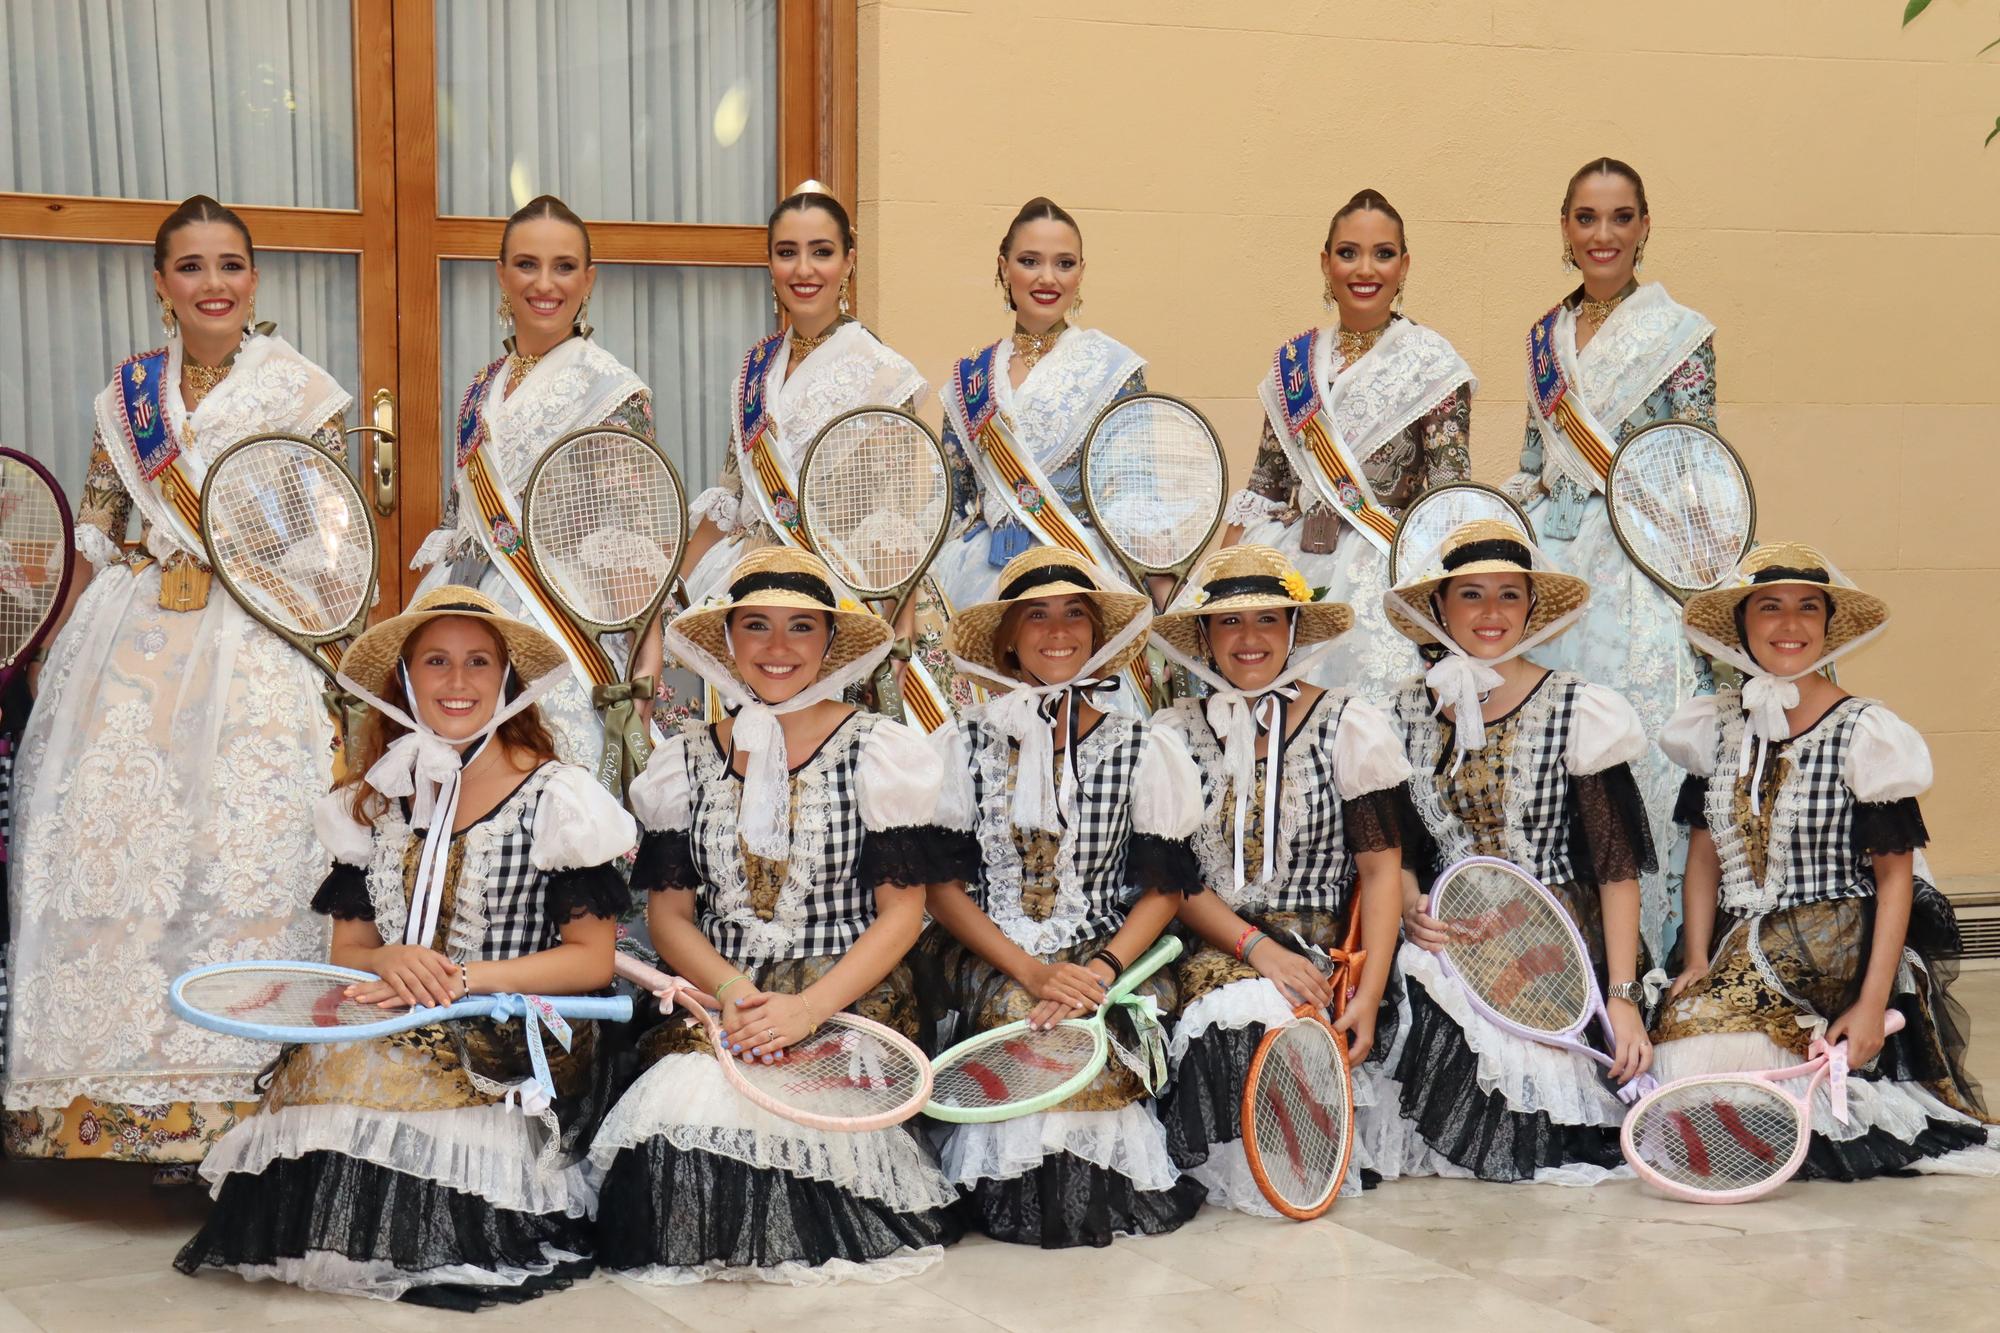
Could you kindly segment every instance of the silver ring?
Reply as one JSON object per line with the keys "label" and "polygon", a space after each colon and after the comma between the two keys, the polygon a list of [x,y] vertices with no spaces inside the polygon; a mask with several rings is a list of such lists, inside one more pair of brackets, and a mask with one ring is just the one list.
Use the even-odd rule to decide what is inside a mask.
{"label": "silver ring", "polygon": [[767,1040],[775,1040],[776,1036],[778,1035],[775,1028],[767,1028]]}

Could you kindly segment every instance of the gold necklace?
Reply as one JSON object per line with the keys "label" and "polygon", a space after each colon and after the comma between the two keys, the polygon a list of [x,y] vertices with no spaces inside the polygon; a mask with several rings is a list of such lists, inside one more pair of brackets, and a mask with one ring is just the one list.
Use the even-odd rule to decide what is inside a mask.
{"label": "gold necklace", "polygon": [[794,367],[829,340],[848,320],[844,318],[838,318],[821,333],[809,337],[803,336],[794,328],[790,335],[790,362]]}
{"label": "gold necklace", "polygon": [[1338,347],[1343,360],[1343,368],[1350,367],[1376,345],[1388,327],[1387,323],[1373,330],[1358,333],[1343,327],[1337,330]]}
{"label": "gold necklace", "polygon": [[1578,306],[1578,321],[1594,332],[1602,326],[1612,313],[1638,286],[1635,280],[1609,300],[1596,300],[1585,296]]}
{"label": "gold necklace", "polygon": [[542,355],[525,355],[510,350],[508,357],[508,373],[503,396],[510,395],[536,367],[542,359]]}
{"label": "gold necklace", "polygon": [[231,351],[218,366],[202,365],[184,354],[181,370],[183,383],[187,392],[188,408],[191,413],[231,371],[241,346]]}
{"label": "gold necklace", "polygon": [[1012,336],[1014,354],[1021,360],[1024,368],[1031,369],[1049,352],[1069,326],[1066,320],[1060,320],[1044,333],[1036,334],[1017,326]]}

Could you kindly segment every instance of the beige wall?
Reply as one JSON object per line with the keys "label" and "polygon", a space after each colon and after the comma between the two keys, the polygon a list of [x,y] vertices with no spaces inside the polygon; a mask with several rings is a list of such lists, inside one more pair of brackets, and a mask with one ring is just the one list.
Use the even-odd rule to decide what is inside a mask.
{"label": "beige wall", "polygon": [[1474,471],[1489,481],[1511,472],[1523,429],[1522,344],[1528,323],[1567,290],[1555,217],[1568,173],[1598,153],[1627,158],[1646,175],[1655,225],[1645,273],[1716,321],[1722,431],[1747,455],[1759,488],[1761,535],[1811,540],[1896,607],[1897,625],[1842,672],[1848,687],[1880,696],[1928,734],[1939,780],[1928,804],[1935,867],[1964,889],[2000,872],[2000,631],[1992,585],[2000,554],[2000,148],[1979,143],[2000,110],[2000,61],[1971,58],[2000,28],[1989,7],[1954,2],[1899,32],[1900,0],[1690,0],[1622,6],[1572,0],[1355,0],[1351,3],[1205,3],[1200,0],[880,0],[860,6],[860,215],[863,294],[871,323],[937,381],[952,359],[1009,328],[991,278],[998,235],[1024,199],[1046,193],[1077,214],[1086,234],[1086,317],[1146,354],[1154,387],[1194,399],[1219,425],[1240,478],[1258,427],[1252,390],[1278,340],[1320,318],[1317,256],[1330,210],[1363,185],[1381,189],[1405,215],[1413,258],[1407,312],[1451,338],[1482,378],[1474,416]]}

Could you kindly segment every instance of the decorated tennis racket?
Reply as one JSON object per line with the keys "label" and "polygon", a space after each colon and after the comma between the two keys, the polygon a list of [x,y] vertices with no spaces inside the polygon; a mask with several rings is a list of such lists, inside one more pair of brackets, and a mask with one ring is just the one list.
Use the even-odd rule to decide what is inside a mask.
{"label": "decorated tennis racket", "polygon": [[[1773,1191],[1797,1173],[1810,1144],[1815,1094],[1821,1082],[1828,1082],[1830,1110],[1837,1121],[1846,1124],[1847,1043],[1828,1044],[1815,1037],[1811,1060],[1791,1068],[1762,1072],[1700,1075],[1668,1082],[1641,1099],[1622,1123],[1621,1151],[1639,1177],[1674,1198],[1698,1203],[1725,1204],[1749,1201]],[[1891,1008],[1885,1015],[1885,1033],[1894,1033],[1904,1026],[1903,1014]],[[1809,1081],[1796,1097],[1782,1085],[1801,1079]]]}
{"label": "decorated tennis racket", "polygon": [[[1542,884],[1515,865],[1497,858],[1477,856],[1458,861],[1441,875],[1430,896],[1428,909],[1451,938],[1440,956],[1446,972],[1459,980],[1474,1007],[1497,1025],[1524,1038],[1584,1055],[1608,1069],[1615,1062],[1583,1038],[1584,1029],[1595,1019],[1609,1042],[1613,1034],[1583,939],[1561,904]],[[1620,1099],[1630,1103],[1652,1090],[1656,1083],[1648,1073],[1617,1089]]]}
{"label": "decorated tennis racket", "polygon": [[730,1084],[751,1102],[794,1123],[829,1132],[861,1132],[894,1126],[917,1116],[932,1092],[932,1067],[916,1044],[889,1027],[851,1013],[836,1013],[803,1040],[792,1045],[770,1063],[747,1061],[727,1053],[726,1037],[711,1006],[713,999],[686,982],[622,953],[616,957],[617,973],[659,998],[663,1012],[676,1003],[703,1028]]}
{"label": "decorated tennis racket", "polygon": [[305,438],[284,433],[251,436],[224,449],[204,475],[200,503],[201,535],[214,576],[246,612],[305,656],[329,681],[324,699],[339,723],[344,753],[353,754],[363,710],[359,701],[334,682],[344,645],[361,631],[376,597],[378,550],[375,523],[365,498],[341,460]]}
{"label": "decorated tennis racket", "polygon": [[1674,420],[1655,423],[1630,436],[1613,457],[1604,492],[1614,536],[1632,561],[1661,588],[1683,604],[1693,593],[1714,587],[1733,572],[1754,541],[1756,505],[1748,470],[1740,456],[1717,432],[1692,422]]}
{"label": "decorated tennis racket", "polygon": [[25,669],[61,612],[69,591],[74,533],[71,512],[61,488],[49,470],[36,459],[12,449],[0,448],[0,693]]}
{"label": "decorated tennis racket", "polygon": [[[951,482],[946,454],[930,428],[908,412],[885,406],[866,406],[835,417],[813,438],[800,468],[803,530],[810,544],[843,583],[895,626],[946,536],[951,510]],[[950,716],[948,704],[920,663],[913,663],[907,677],[913,689],[901,689],[893,658],[883,663],[874,680],[878,709],[932,732]],[[910,658],[908,642],[899,645],[896,657]]]}
{"label": "decorated tennis racket", "polygon": [[1149,576],[1164,575],[1173,578],[1173,587],[1159,606],[1170,605],[1220,525],[1226,498],[1227,470],[1221,444],[1212,426],[1194,406],[1167,394],[1141,393],[1118,399],[1097,415],[1081,449],[1081,486],[1090,521],[1142,591],[1149,591]]}
{"label": "decorated tennis racket", "polygon": [[[523,494],[521,522],[529,561],[560,612],[574,625],[597,639],[616,632],[634,636],[630,659],[636,659],[636,634],[659,614],[682,564],[687,528],[685,493],[678,473],[656,442],[631,430],[599,426],[571,432],[549,446],[535,464]],[[637,704],[652,697],[657,683],[651,676],[593,685],[592,700],[603,720],[604,734],[597,779],[615,796],[644,768],[652,750]]]}
{"label": "decorated tennis racket", "polygon": [[1430,487],[1418,495],[1403,512],[1390,548],[1389,583],[1393,587],[1413,571],[1414,563],[1440,547],[1450,532],[1465,523],[1481,519],[1493,519],[1513,524],[1533,542],[1535,531],[1524,510],[1509,496],[1494,487],[1472,482],[1451,482]]}
{"label": "decorated tennis racket", "polygon": [[[1151,1046],[1160,1029],[1156,1015],[1133,994],[1141,983],[1180,955],[1182,946],[1177,937],[1163,936],[1111,984],[1097,1012],[1086,1018],[1065,1020],[1046,1030],[1036,1031],[1025,1019],[978,1034],[940,1054],[933,1063],[935,1083],[925,1115],[951,1122],[991,1122],[1015,1118],[1052,1108],[1089,1086],[1110,1059],[1110,1043],[1106,1020],[1113,1008],[1127,1008],[1140,1030],[1142,1042]],[[1156,1066],[1155,1083],[1165,1073]]]}

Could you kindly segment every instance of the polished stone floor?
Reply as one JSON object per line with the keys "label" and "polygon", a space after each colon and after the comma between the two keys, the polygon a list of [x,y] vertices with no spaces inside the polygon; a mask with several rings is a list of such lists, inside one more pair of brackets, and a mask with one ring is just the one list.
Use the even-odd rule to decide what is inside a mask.
{"label": "polished stone floor", "polygon": [[[1404,1180],[1343,1203],[1326,1220],[1301,1226],[1208,1210],[1180,1233],[1092,1250],[1042,1253],[968,1239],[923,1278],[886,1286],[802,1291],[723,1284],[659,1290],[598,1279],[526,1306],[463,1317],[392,1304],[329,1297],[217,1275],[186,1279],[167,1265],[206,1205],[198,1190],[154,1191],[141,1168],[0,1162],[0,1333],[281,1328],[287,1330],[579,1329],[814,1330],[818,1333],[983,1330],[1175,1333],[1179,1330],[1531,1330],[1754,1330],[1758,1333],[2000,1329],[2000,1181],[1930,1178],[1794,1185],[1759,1203],[1724,1210],[1662,1201],[1625,1182],[1588,1190]],[[2000,1095],[2000,971],[1966,973],[1958,993],[1975,1018],[1974,1073]]]}

